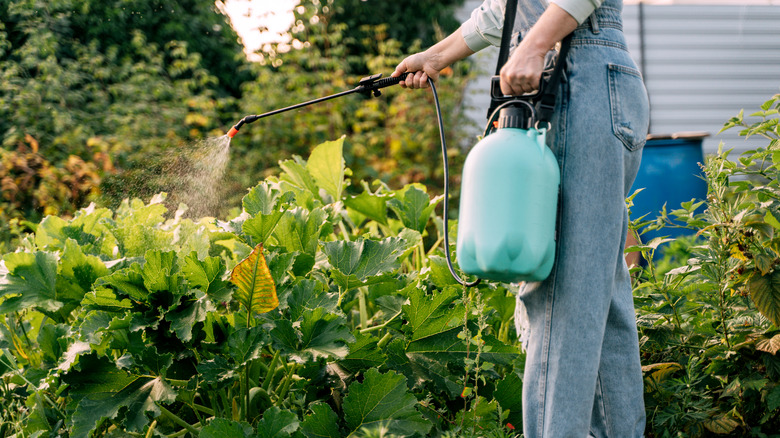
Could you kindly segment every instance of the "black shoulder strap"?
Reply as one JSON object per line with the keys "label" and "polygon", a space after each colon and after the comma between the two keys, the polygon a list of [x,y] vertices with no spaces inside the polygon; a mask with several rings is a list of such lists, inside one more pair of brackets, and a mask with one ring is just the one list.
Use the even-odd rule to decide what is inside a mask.
{"label": "black shoulder strap", "polygon": [[509,56],[509,52],[516,14],[518,0],[507,0],[506,2],[504,22],[503,26],[501,43],[496,70],[495,75],[500,75],[501,69],[507,61]]}
{"label": "black shoulder strap", "polygon": [[565,67],[567,55],[571,46],[572,34],[568,34],[562,41],[560,50],[556,60],[556,64],[552,73],[549,79],[546,83],[536,104],[537,118],[538,122],[550,122],[555,109],[556,97],[559,85],[561,81],[563,71]]}

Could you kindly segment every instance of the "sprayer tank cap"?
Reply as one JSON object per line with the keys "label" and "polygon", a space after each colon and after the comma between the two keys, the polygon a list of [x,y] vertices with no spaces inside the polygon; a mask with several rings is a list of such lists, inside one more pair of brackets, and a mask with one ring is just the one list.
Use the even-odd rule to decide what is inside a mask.
{"label": "sprayer tank cap", "polygon": [[529,121],[526,112],[523,108],[510,106],[501,109],[499,113],[498,124],[498,128],[512,128],[527,129]]}

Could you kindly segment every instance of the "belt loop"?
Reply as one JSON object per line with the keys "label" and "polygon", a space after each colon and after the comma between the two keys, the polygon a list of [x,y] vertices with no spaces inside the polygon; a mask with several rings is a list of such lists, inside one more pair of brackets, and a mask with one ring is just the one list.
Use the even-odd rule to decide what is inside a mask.
{"label": "belt loop", "polygon": [[595,34],[599,34],[600,32],[598,23],[595,11],[589,16],[591,31]]}

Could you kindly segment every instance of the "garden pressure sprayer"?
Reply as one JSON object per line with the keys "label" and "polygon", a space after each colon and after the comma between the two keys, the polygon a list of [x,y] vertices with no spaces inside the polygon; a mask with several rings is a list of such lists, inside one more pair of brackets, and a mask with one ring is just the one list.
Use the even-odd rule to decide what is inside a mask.
{"label": "garden pressure sprayer", "polygon": [[[436,108],[444,170],[444,210],[443,214],[445,255],[450,273],[463,286],[475,286],[483,278],[502,282],[541,281],[550,274],[555,258],[555,233],[560,175],[557,159],[546,145],[546,141],[567,54],[571,45],[571,34],[563,40],[553,66],[544,72],[537,94],[521,96],[504,96],[500,88],[500,72],[508,57],[518,2],[509,1],[507,5],[496,72],[491,84],[491,103],[488,113],[488,121],[483,137],[468,154],[463,169],[456,250],[460,267],[465,273],[479,277],[473,283],[462,280],[455,271],[451,260],[447,219],[449,208],[449,169],[441,110],[434,82],[428,77]],[[246,116],[229,130],[227,135],[232,138],[243,125],[272,115],[354,93],[377,96],[381,95],[380,89],[397,84],[406,78],[407,74],[382,79],[380,74],[363,78],[354,89],[262,114]]]}
{"label": "garden pressure sprayer", "polygon": [[[446,217],[449,210],[449,179],[447,150],[438,95],[433,81],[428,79],[436,109],[444,171],[444,236],[445,253],[450,273],[460,284],[474,287],[482,278],[507,282],[544,279],[549,273],[553,264],[555,249],[555,223],[559,177],[557,161],[544,141],[548,127],[540,127],[536,119],[536,108],[525,100],[500,95],[493,86],[494,101],[499,102],[489,117],[484,136],[467,156],[463,171],[457,245],[458,263],[464,272],[478,277],[477,281],[467,282],[460,278],[453,267],[449,249],[449,236]],[[354,89],[261,114],[246,116],[230,129],[227,135],[232,138],[244,125],[273,115],[355,93],[371,96],[381,96],[379,89],[400,83],[406,76],[383,78],[380,74],[363,78]]]}

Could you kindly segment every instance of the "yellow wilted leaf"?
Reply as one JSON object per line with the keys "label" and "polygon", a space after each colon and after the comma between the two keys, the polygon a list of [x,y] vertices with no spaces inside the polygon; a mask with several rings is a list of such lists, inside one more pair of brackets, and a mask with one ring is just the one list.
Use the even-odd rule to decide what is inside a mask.
{"label": "yellow wilted leaf", "polygon": [[743,254],[743,252],[739,249],[737,245],[733,245],[730,249],[731,256],[736,259],[744,261],[748,261],[747,257]]}
{"label": "yellow wilted leaf", "polygon": [[673,363],[659,363],[643,366],[642,367],[642,371],[646,373],[649,372],[652,374],[650,376],[654,381],[659,382],[663,380],[674,372],[683,368],[680,364],[671,362]]}
{"label": "yellow wilted leaf", "polygon": [[25,140],[27,141],[30,146],[33,153],[38,153],[39,148],[39,144],[37,140],[29,134],[25,134]]}
{"label": "yellow wilted leaf", "polygon": [[262,244],[258,244],[249,256],[238,264],[232,271],[230,280],[238,289],[233,296],[251,312],[262,313],[275,309],[279,304],[274,282],[262,252]]}
{"label": "yellow wilted leaf", "polygon": [[755,346],[757,350],[766,352],[775,355],[780,349],[780,333],[770,338],[765,338],[761,339],[756,342]]}
{"label": "yellow wilted leaf", "polygon": [[711,432],[722,435],[729,434],[735,430],[741,423],[730,413],[719,414],[703,422],[704,427]]}

